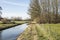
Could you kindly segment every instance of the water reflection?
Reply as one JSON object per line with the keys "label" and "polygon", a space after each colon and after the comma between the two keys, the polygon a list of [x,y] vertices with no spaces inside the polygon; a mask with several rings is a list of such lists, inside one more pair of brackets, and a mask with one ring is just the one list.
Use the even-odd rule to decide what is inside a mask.
{"label": "water reflection", "polygon": [[1,30],[0,32],[0,40],[1,40]]}
{"label": "water reflection", "polygon": [[19,36],[17,35],[21,35],[19,34],[21,33],[27,28],[27,24],[22,24],[24,25],[21,25],[8,29],[2,31],[1,36],[2,40],[17,40],[15,39]]}

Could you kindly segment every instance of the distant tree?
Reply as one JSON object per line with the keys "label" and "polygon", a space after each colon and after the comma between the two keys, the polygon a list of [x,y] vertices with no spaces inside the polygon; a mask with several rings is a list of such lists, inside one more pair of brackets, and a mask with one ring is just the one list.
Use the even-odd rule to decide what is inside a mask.
{"label": "distant tree", "polygon": [[12,21],[7,18],[3,18],[2,20],[1,18],[2,23],[7,24],[11,22]]}
{"label": "distant tree", "polygon": [[2,11],[1,13],[2,7],[0,7],[0,21],[1,19]]}
{"label": "distant tree", "polygon": [[2,7],[0,5],[0,10],[2,10]]}
{"label": "distant tree", "polygon": [[20,17],[12,17],[11,20],[16,21],[21,21],[23,19]]}

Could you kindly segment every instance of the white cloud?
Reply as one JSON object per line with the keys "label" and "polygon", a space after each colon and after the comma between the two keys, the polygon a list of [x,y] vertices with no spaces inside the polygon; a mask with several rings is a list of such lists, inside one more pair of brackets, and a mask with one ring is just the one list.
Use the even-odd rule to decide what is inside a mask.
{"label": "white cloud", "polygon": [[4,3],[13,5],[17,6],[28,7],[28,4],[20,3],[16,3],[7,1],[3,0],[5,1],[1,1]]}

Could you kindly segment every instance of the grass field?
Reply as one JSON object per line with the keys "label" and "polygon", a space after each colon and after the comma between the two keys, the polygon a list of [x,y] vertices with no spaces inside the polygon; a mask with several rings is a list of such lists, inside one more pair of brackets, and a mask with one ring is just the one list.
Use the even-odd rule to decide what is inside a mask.
{"label": "grass field", "polygon": [[60,40],[60,24],[30,24],[26,30],[16,39],[18,40]]}

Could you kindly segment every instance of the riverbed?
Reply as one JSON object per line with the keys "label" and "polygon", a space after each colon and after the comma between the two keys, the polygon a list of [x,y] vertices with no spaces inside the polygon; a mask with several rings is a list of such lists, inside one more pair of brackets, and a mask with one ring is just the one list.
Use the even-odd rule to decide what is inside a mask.
{"label": "riverbed", "polygon": [[14,27],[4,30],[0,32],[0,40],[16,40],[19,35],[28,27],[27,24],[24,24]]}

